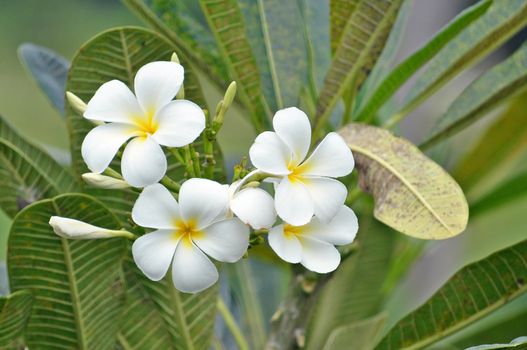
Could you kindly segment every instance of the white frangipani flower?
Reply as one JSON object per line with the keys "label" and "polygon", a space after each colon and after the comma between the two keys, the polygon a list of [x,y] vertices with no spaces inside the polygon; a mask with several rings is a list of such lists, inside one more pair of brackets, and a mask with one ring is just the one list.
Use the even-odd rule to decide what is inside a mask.
{"label": "white frangipani flower", "polygon": [[271,227],[275,223],[277,214],[274,205],[274,201],[271,195],[261,188],[249,187],[239,190],[241,180],[235,182],[229,187],[230,203],[230,209],[241,221],[251,226],[252,228],[257,230]]}
{"label": "white frangipani flower", "polygon": [[134,238],[133,234],[124,230],[112,230],[99,227],[78,220],[56,216],[52,216],[49,221],[50,226],[51,226],[56,234],[61,237],[71,239],[97,239],[119,237]]}
{"label": "white frangipani flower", "polygon": [[182,292],[195,293],[203,290],[214,284],[218,278],[218,271],[207,255],[221,262],[236,262],[242,257],[248,248],[249,228],[236,218],[227,218],[229,207],[229,197],[227,187],[210,180],[193,178],[183,183],[179,191],[179,204],[165,187],[159,184],[150,185],[143,190],[133,207],[132,218],[140,226],[157,229],[140,237],[133,244],[132,251],[135,262],[147,277],[155,281],[163,279],[172,263],[172,279],[175,287]]}
{"label": "white frangipani flower", "polygon": [[82,155],[91,172],[100,173],[106,169],[121,146],[129,139],[133,138],[124,149],[121,164],[121,172],[126,182],[135,187],[143,187],[158,182],[165,174],[167,167],[167,160],[160,145],[171,147],[181,147],[193,142],[205,128],[205,117],[201,108],[192,102],[185,100],[172,100],[182,85],[184,77],[184,69],[180,64],[173,62],[152,62],[140,68],[135,77],[134,84],[135,96],[123,82],[116,80],[109,81],[101,86],[89,102],[83,116],[90,120],[108,122],[96,127],[88,133],[82,145]]}
{"label": "white frangipani flower", "polygon": [[306,159],[310,146],[311,138],[311,129],[309,120],[306,114],[296,107],[279,110],[272,119],[275,132],[264,132],[259,135],[250,149],[250,158],[252,163],[258,170],[278,177],[275,181],[275,204],[278,215],[285,221],[293,225],[300,226],[308,223],[313,215],[325,222],[330,221],[343,204],[347,195],[347,189],[343,184],[334,178],[348,175],[353,169],[354,161],[351,151],[342,138],[334,132],[328,134],[320,143],[313,152],[310,157]]}
{"label": "white frangipani flower", "polygon": [[358,220],[352,209],[342,205],[338,212],[329,223],[324,223],[315,217],[307,224],[302,226],[295,226],[285,223],[272,228],[269,232],[268,238],[270,246],[280,258],[290,263],[300,263],[309,270],[319,273],[327,273],[335,270],[340,263],[341,258],[340,254],[334,245],[341,245],[350,244],[354,239],[358,230]]}

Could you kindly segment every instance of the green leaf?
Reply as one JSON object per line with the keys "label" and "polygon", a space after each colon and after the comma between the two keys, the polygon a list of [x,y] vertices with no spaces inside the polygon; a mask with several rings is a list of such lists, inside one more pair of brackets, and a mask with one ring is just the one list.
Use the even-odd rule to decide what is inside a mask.
{"label": "green leaf", "polygon": [[198,12],[194,8],[197,2],[186,0],[177,1],[169,0],[122,0],[127,7],[157,32],[168,40],[179,49],[178,55],[183,56],[182,58],[196,66],[205,73],[208,78],[214,81],[221,86],[228,84],[227,79],[228,75],[220,54],[214,42],[214,38],[208,29],[204,18],[195,18],[197,17],[203,17],[198,5]]}
{"label": "green leaf", "polygon": [[325,79],[324,87],[321,91],[317,107],[316,128],[318,129],[328,120],[329,116],[346,89],[351,89],[353,93],[365,80],[369,72],[374,65],[384,46],[397,15],[399,9],[402,4],[403,0],[386,0],[373,3],[366,0],[360,0],[350,18],[343,33],[340,44],[336,51],[333,61]]}
{"label": "green leaf", "polygon": [[200,4],[204,14],[229,71],[231,79],[236,81],[238,85],[240,95],[245,105],[251,112],[252,120],[253,124],[257,131],[262,131],[269,123],[268,117],[270,113],[266,102],[262,93],[259,70],[250,45],[246,32],[243,16],[238,5],[237,0],[225,0],[219,2],[215,0],[200,0]]}
{"label": "green leaf", "polygon": [[466,88],[454,101],[443,116],[441,116],[431,135],[422,143],[421,148],[426,149],[457,133],[476,122],[482,117],[512,96],[517,95],[523,88],[527,86],[527,44],[524,44],[512,55],[483,74]]}
{"label": "green leaf", "polygon": [[493,190],[488,194],[484,196],[471,205],[470,210],[472,218],[473,217],[480,215],[491,209],[494,209],[500,206],[527,195],[527,170],[507,181]]}
{"label": "green leaf", "polygon": [[324,288],[316,303],[308,328],[307,337],[307,350],[326,349],[338,349],[329,345],[327,339],[334,337],[336,344],[344,336],[333,334],[339,329],[348,327],[358,321],[363,320],[374,315],[379,311],[384,295],[383,286],[388,273],[394,251],[394,245],[396,237],[390,229],[374,220],[370,217],[364,226],[362,221],[358,239],[359,245],[358,252],[353,254],[343,262],[332,278]]}
{"label": "green leaf", "polygon": [[360,185],[373,195],[375,202],[374,216],[387,225],[405,234],[422,239],[444,239],[457,235],[465,229],[468,219],[468,205],[461,189],[445,170],[421,153],[418,148],[405,139],[394,136],[386,130],[368,125],[351,123],[339,132],[353,152],[360,177]]}
{"label": "green leaf", "polygon": [[384,324],[386,319],[386,314],[378,314],[376,316],[344,326],[339,327],[332,332],[324,346],[323,350],[340,350],[348,348],[353,343],[353,350],[370,350],[374,348],[377,339],[381,333]]}
{"label": "green leaf", "polygon": [[343,33],[345,29],[349,19],[357,7],[357,1],[351,0],[330,0],[330,26],[331,48],[331,52],[334,53],[338,47],[340,43]]}
{"label": "green leaf", "polygon": [[510,0],[508,1],[494,1],[485,14],[472,23],[455,38],[448,43],[430,62],[426,69],[418,79],[405,99],[403,108],[390,120],[389,125],[393,125],[402,119],[423,101],[458,74],[480,60],[495,49],[520,30],[527,22],[527,3],[523,0]]}
{"label": "green leaf", "polygon": [[26,141],[12,129],[4,119],[0,117],[0,206],[9,216],[13,217],[23,208],[29,204],[43,198],[49,198],[65,192],[77,191],[78,187],[73,176],[42,150]]}
{"label": "green leaf", "polygon": [[527,109],[527,92],[512,100],[510,106],[501,113],[494,122],[490,124],[471,150],[468,153],[458,164],[453,174],[456,179],[465,191],[470,195],[488,190],[493,185],[488,183],[509,176],[515,164],[519,162],[520,156],[527,148],[527,125],[525,122],[525,112]]}
{"label": "green leaf", "polygon": [[407,58],[394,69],[380,82],[375,86],[375,90],[360,109],[355,120],[364,121],[370,121],[375,115],[378,110],[394,95],[397,90],[425,64],[429,61],[444,47],[453,39],[459,35],[463,30],[486,12],[492,1],[490,0],[483,0],[470,7],[462,12],[446,25],[429,41],[420,49]]}
{"label": "green leaf", "polygon": [[527,349],[527,337],[521,337],[512,341],[508,344],[495,344],[481,345],[468,348],[465,350],[483,350],[504,349],[516,349],[518,350]]}
{"label": "green leaf", "polygon": [[[175,348],[172,343],[168,329],[163,319],[160,314],[156,309],[154,302],[143,284],[144,277],[138,269],[132,259],[128,258],[125,262],[123,267],[126,286],[125,296],[126,302],[120,324],[120,329],[118,337],[119,342],[124,349],[164,350]],[[131,257],[131,252],[129,252],[129,257]]]}
{"label": "green leaf", "polygon": [[64,98],[66,81],[68,70],[70,65],[67,60],[53,51],[47,48],[30,43],[24,43],[18,49],[19,59],[35,80],[41,89],[45,94],[53,106],[63,115],[65,114]]}
{"label": "green leaf", "polygon": [[30,289],[35,299],[31,316],[27,327],[26,338],[28,347],[37,349],[54,347],[58,344],[65,348],[86,349],[113,349],[115,345],[119,319],[123,303],[123,288],[121,278],[121,265],[126,252],[125,240],[121,238],[96,240],[67,240],[56,235],[48,223],[50,217],[56,215],[80,220],[94,225],[111,229],[119,229],[118,220],[100,202],[88,196],[79,194],[67,194],[35,203],[27,207],[14,218],[8,242],[8,266],[11,288],[15,291]]}
{"label": "green leaf", "polygon": [[33,297],[29,291],[25,290],[21,290],[6,297],[0,297],[0,348],[17,348],[16,343],[22,336],[28,320],[33,302]]}
{"label": "green leaf", "polygon": [[440,339],[446,337],[468,325],[484,317],[527,291],[527,240],[495,253],[484,259],[469,265],[459,271],[423,305],[401,320],[386,336],[376,349],[382,350],[387,349],[422,349]]}

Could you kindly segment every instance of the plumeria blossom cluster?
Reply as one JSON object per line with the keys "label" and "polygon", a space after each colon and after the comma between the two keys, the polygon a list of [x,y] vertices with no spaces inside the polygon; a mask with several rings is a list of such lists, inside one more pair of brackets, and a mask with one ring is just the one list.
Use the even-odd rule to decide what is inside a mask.
{"label": "plumeria blossom cluster", "polygon": [[[354,166],[354,159],[349,148],[337,133],[329,133],[308,156],[311,146],[311,126],[307,115],[295,107],[279,110],[273,117],[273,131],[266,131],[257,136],[249,151],[250,160],[255,169],[228,186],[209,179],[192,177],[181,183],[167,177],[167,159],[164,152],[172,152],[180,162],[184,162],[179,149],[188,147],[212,124],[198,104],[183,99],[184,70],[176,58],[171,61],[149,63],[139,69],[135,77],[133,93],[123,82],[112,80],[102,85],[87,104],[68,92],[68,100],[74,109],[96,125],[86,136],[82,145],[82,156],[91,172],[83,175],[83,179],[92,186],[109,189],[137,188],[141,191],[131,211],[133,222],[149,232],[139,237],[125,230],[110,230],[69,218],[52,216],[50,223],[57,235],[71,239],[98,239],[114,237],[133,239],[132,254],[137,267],[151,280],[157,281],[167,276],[179,291],[193,293],[206,289],[218,281],[218,269],[211,259],[221,262],[235,263],[246,254],[252,238],[267,234],[269,245],[280,258],[290,263],[299,263],[313,272],[328,273],[338,268],[341,256],[336,246],[349,244],[354,240],[358,227],[357,217],[345,204],[347,189],[337,178],[350,174]],[[234,92],[230,87],[218,110],[223,114],[233,100]],[[108,167],[117,154],[120,159],[121,174]],[[268,189],[274,189],[274,198]]]}

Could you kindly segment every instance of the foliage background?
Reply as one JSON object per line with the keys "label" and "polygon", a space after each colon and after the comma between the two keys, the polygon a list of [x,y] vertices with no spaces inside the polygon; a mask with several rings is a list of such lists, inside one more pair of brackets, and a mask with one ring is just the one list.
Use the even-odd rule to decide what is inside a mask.
{"label": "foliage background", "polygon": [[[121,25],[143,25],[117,0],[24,0],[20,1],[0,0],[0,114],[6,117],[25,136],[56,151],[60,155],[62,150],[67,148],[67,138],[65,125],[18,61],[16,50],[22,42],[31,42],[51,48],[70,60],[80,45],[102,30]],[[405,283],[394,293],[390,307],[396,318],[425,300],[460,267],[525,238],[525,213],[527,209],[527,195],[520,199],[471,220],[469,230],[458,237],[444,242],[430,242],[418,262],[405,279]],[[465,72],[415,111],[401,124],[401,134],[416,142],[421,140],[422,131],[429,129],[434,120],[473,79],[512,51],[520,41],[517,36],[498,51],[473,68]],[[430,0],[416,0],[395,61],[400,61],[420,46],[462,9],[474,2],[463,0],[441,2]],[[508,342],[515,336],[523,335],[521,325],[527,323],[527,297],[522,297],[488,319],[468,328],[463,334],[478,333],[484,329],[494,328],[505,315],[516,315],[514,321],[499,328],[510,330],[507,334],[499,335],[499,329],[485,334],[489,340]],[[235,110],[227,117],[227,124],[220,135],[220,142],[225,153],[228,165],[237,161],[240,156],[245,154],[254,134],[241,114]],[[462,132],[432,154],[432,158],[444,164],[453,164],[456,158],[467,152],[480,134],[506,106],[501,107],[472,127]],[[497,174],[478,188],[474,196],[496,186],[516,174],[527,169],[527,154],[525,151],[505,173]],[[5,246],[9,223],[4,214],[0,212],[0,294],[6,293],[5,264]],[[204,86],[206,93],[214,95],[218,92]],[[262,310],[275,309],[272,305]],[[257,272],[263,265],[256,265]],[[481,344],[487,340],[479,338]],[[219,95],[211,98],[219,100]]]}

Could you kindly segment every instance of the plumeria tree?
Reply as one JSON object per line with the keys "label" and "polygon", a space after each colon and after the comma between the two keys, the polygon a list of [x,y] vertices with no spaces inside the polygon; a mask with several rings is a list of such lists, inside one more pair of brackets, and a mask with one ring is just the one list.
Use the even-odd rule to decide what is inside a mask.
{"label": "plumeria tree", "polygon": [[[527,342],[523,337],[510,343],[479,346],[478,321],[516,299],[524,317],[527,274],[527,241],[522,238],[490,250],[488,255],[463,267],[426,297],[404,279],[429,241],[449,239],[470,228],[469,211],[478,216],[526,193],[526,173],[516,172],[507,177],[490,172],[490,168],[512,169],[509,163],[525,152],[525,103],[527,48],[524,44],[472,82],[455,100],[418,145],[399,136],[399,123],[444,85],[515,35],[527,24],[527,3],[523,0],[480,0],[459,14],[420,49],[394,67],[392,62],[412,4],[412,0],[332,0],[328,1],[216,0],[123,0],[126,5],[153,29],[130,27],[108,29],[83,45],[70,63],[48,49],[26,44],[19,50],[24,63],[69,125],[72,164],[63,164],[22,137],[4,120],[0,120],[0,205],[13,220],[8,243],[8,270],[11,294],[0,299],[0,347],[39,349],[326,349],[424,349],[474,345],[477,349],[522,348]],[[452,176],[443,168],[452,138],[503,103],[510,105],[468,153],[456,160]],[[257,136],[242,158],[226,163],[217,139],[219,132],[229,132],[224,120],[238,116],[249,121]],[[395,92],[426,64],[414,85],[400,101],[394,98]],[[497,178],[505,183],[483,192],[478,185]],[[509,326],[502,334],[518,336]],[[411,308],[400,306],[421,297]]]}

